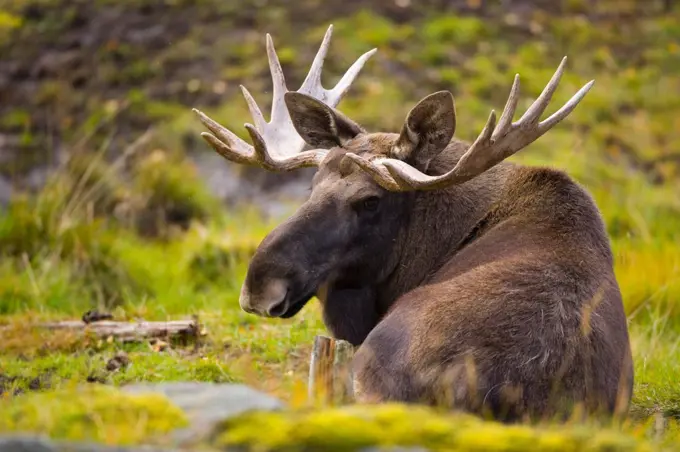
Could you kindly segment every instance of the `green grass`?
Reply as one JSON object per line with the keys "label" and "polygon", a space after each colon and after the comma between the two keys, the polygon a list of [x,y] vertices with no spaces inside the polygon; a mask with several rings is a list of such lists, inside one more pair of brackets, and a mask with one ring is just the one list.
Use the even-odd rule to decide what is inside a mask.
{"label": "green grass", "polygon": [[[292,320],[259,319],[238,309],[238,294],[249,258],[259,242],[282,218],[264,220],[251,210],[221,208],[206,190],[178,143],[204,130],[186,106],[173,99],[149,99],[143,79],[159,77],[158,66],[209,60],[220,69],[194,83],[181,79],[182,85],[204,94],[220,80],[228,86],[219,106],[198,106],[245,138],[246,106],[233,86],[244,82],[262,103],[269,88],[262,33],[247,29],[236,47],[226,37],[215,40],[211,24],[195,29],[147,61],[125,46],[116,51],[137,63],[123,73],[107,72],[106,54],[96,77],[134,79],[115,102],[130,105],[114,118],[96,97],[87,103],[54,80],[40,87],[41,96],[54,96],[87,115],[82,122],[66,121],[62,124],[92,138],[84,146],[94,149],[101,121],[152,121],[157,129],[150,150],[106,161],[96,152],[75,155],[37,196],[18,197],[7,211],[0,212],[0,388],[3,392],[0,431],[38,428],[62,437],[86,436],[111,442],[138,440],[150,433],[94,431],[88,426],[70,427],[71,418],[49,419],[75,384],[93,380],[116,386],[134,381],[170,381],[185,380],[247,382],[300,408],[305,405],[308,358],[314,335],[324,333],[318,304],[313,302]],[[339,109],[373,130],[398,131],[409,109],[422,95],[448,88],[455,94],[459,137],[473,140],[492,109],[502,110],[515,71],[522,75],[522,112],[544,86],[564,54],[570,59],[551,111],[593,77],[597,84],[570,118],[511,160],[564,169],[592,193],[604,216],[616,258],[616,271],[629,320],[636,375],[632,411],[623,429],[638,440],[616,437],[613,431],[578,426],[510,429],[460,419],[433,422],[468,426],[452,442],[475,432],[503,450],[514,450],[505,442],[513,435],[560,450],[580,450],[577,439],[593,437],[592,450],[602,450],[611,440],[612,450],[648,450],[642,440],[667,444],[680,439],[680,170],[675,157],[680,144],[680,86],[678,9],[666,15],[592,22],[577,13],[554,16],[538,12],[524,22],[503,14],[488,20],[469,15],[420,13],[407,23],[378,12],[355,11],[336,20],[326,86],[358,55],[375,45],[381,47]],[[150,343],[124,344],[34,328],[39,321],[77,318],[92,307],[109,308],[117,319],[159,320],[197,315],[208,335],[197,343],[159,349]],[[301,413],[287,420],[276,416],[254,417],[220,438],[223,443],[256,442],[252,432],[275,426],[270,445],[284,445],[285,432],[296,431],[302,444],[314,444],[324,423],[340,419],[351,425],[337,441],[392,440],[374,431],[384,421],[365,421],[357,411]],[[274,8],[252,14],[274,38],[292,87],[300,82],[328,22],[318,20],[298,33],[289,22],[292,11]],[[28,36],[35,26],[47,33],[63,26],[52,21],[24,23],[20,13],[23,1],[15,0],[5,13],[0,7],[0,42],[16,30]],[[0,116],[0,126],[31,135],[31,105]],[[106,371],[106,362],[120,350],[127,352],[131,364],[115,371]],[[385,408],[396,439],[405,434],[398,408]],[[52,408],[42,419],[16,420],[45,402]],[[650,433],[658,413],[666,418],[667,427],[659,439]],[[588,6],[569,1],[574,11]],[[230,8],[219,1],[222,15]]]}

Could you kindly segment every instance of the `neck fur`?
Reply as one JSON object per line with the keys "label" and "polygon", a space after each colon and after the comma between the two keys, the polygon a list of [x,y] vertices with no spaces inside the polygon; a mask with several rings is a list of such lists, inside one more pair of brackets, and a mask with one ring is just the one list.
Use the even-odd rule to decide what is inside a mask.
{"label": "neck fur", "polygon": [[[394,271],[378,290],[378,303],[384,313],[398,297],[422,284],[454,255],[461,243],[489,210],[492,204],[497,201],[502,192],[502,188],[514,165],[503,162],[477,177],[460,185],[440,190],[424,191],[414,193],[410,201],[412,205],[408,207],[409,217],[396,243],[395,254]],[[466,143],[454,141],[430,164],[429,174],[442,174],[452,168],[468,147]]]}

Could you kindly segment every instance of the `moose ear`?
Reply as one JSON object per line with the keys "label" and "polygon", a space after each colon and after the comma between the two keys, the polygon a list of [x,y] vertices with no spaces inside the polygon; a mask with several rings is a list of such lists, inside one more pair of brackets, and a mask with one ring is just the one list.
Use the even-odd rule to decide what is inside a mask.
{"label": "moose ear", "polygon": [[327,149],[337,146],[341,146],[346,142],[364,131],[361,127],[343,114],[315,98],[298,92],[287,92],[284,96],[285,102],[293,124],[297,132],[308,145],[316,147]]}
{"label": "moose ear", "polygon": [[409,113],[398,138],[391,151],[392,157],[408,162],[422,170],[426,170],[431,160],[439,154],[449,143],[455,131],[456,122],[454,100],[452,94],[448,91],[440,91],[427,96],[420,101]]}

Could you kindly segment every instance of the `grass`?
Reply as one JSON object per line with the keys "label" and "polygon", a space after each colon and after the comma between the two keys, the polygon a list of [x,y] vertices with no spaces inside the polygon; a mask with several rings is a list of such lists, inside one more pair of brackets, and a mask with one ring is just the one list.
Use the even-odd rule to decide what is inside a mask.
{"label": "grass", "polygon": [[[236,303],[248,260],[260,240],[283,218],[264,219],[251,209],[226,209],[210,196],[178,143],[203,131],[186,106],[171,97],[159,99],[148,94],[166,68],[195,61],[212,61],[220,70],[178,75],[183,90],[177,95],[194,106],[184,89],[200,94],[213,89],[223,102],[200,107],[243,136],[247,108],[234,87],[243,81],[256,94],[269,90],[261,33],[242,29],[241,46],[230,46],[228,36],[216,41],[210,21],[145,59],[123,44],[116,57],[138,62],[123,73],[108,70],[107,53],[94,79],[116,78],[119,88],[106,99],[85,100],[50,79],[39,90],[87,116],[83,120],[63,118],[65,126],[91,138],[79,147],[107,150],[116,143],[98,127],[107,120],[121,127],[153,121],[157,132],[147,150],[115,153],[113,163],[100,152],[79,152],[59,170],[39,194],[17,197],[7,211],[0,211],[0,393],[0,431],[33,430],[68,438],[87,437],[114,443],[136,442],[166,428],[166,424],[115,434],[116,427],[94,430],[89,420],[114,415],[106,407],[77,405],[61,420],[54,413],[73,395],[73,385],[89,381],[115,386],[131,382],[192,380],[249,383],[303,410],[287,419],[276,415],[240,419],[217,440],[222,443],[288,447],[292,431],[299,445],[313,446],[326,422],[347,422],[337,444],[433,437],[455,425],[461,435],[450,437],[450,451],[464,443],[473,448],[472,436],[487,439],[499,450],[512,450],[524,441],[544,445],[546,450],[582,450],[579,441],[587,441],[592,450],[647,450],[669,446],[680,438],[680,183],[677,151],[680,147],[680,98],[669,93],[680,92],[678,13],[640,16],[639,20],[598,18],[595,27],[580,12],[586,3],[568,2],[577,12],[555,16],[539,10],[525,19],[505,13],[484,21],[476,15],[434,14],[423,9],[409,21],[397,20],[384,11],[355,10],[334,21],[335,31],[327,73],[338,74],[360,53],[379,45],[379,52],[367,66],[340,109],[373,130],[397,131],[414,101],[437,89],[449,89],[455,94],[459,137],[473,140],[492,109],[501,110],[515,71],[522,75],[522,112],[544,86],[564,54],[569,56],[567,71],[552,104],[558,106],[592,77],[597,84],[569,119],[511,160],[563,168],[592,193],[605,219],[616,259],[615,267],[629,320],[636,375],[632,410],[621,437],[613,430],[585,426],[504,428],[464,418],[432,418],[431,429],[414,433],[400,408],[319,412],[304,411],[308,359],[313,336],[324,333],[318,304],[312,303],[293,320],[260,319],[242,312]],[[110,310],[117,319],[159,320],[197,315],[209,334],[200,343],[160,348],[151,343],[125,344],[33,328],[35,322],[78,317],[93,306]],[[292,87],[299,83],[328,21],[312,21],[295,32],[289,22],[293,10],[260,8],[251,19],[272,33]],[[0,43],[18,29],[20,38],[40,26],[47,34],[63,25],[22,19],[23,0],[15,0],[5,13],[0,7]],[[0,115],[0,125],[33,140],[33,105]],[[113,371],[106,370],[107,361],[120,351],[126,351],[131,364]],[[116,394],[94,384],[94,400],[102,397],[116,404]],[[258,444],[253,434],[271,428],[270,444]],[[667,420],[664,432],[657,437],[653,426],[659,414]],[[135,406],[130,419],[155,413]],[[105,112],[115,104],[129,105],[112,117]],[[232,14],[221,1],[216,14]],[[41,406],[49,407],[41,417],[34,413]],[[44,0],[53,8],[58,0]]]}

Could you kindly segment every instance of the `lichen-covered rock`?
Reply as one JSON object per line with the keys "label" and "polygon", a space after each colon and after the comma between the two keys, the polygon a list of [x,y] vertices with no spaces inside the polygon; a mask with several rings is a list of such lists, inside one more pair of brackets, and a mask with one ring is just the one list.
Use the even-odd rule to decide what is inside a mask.
{"label": "lichen-covered rock", "polygon": [[42,392],[36,392],[0,401],[0,434],[41,434],[53,439],[88,441],[111,445],[126,445],[141,444],[153,438],[159,438],[176,429],[189,425],[185,414],[160,393],[129,394],[113,388],[104,386],[80,386],[73,388]]}
{"label": "lichen-covered rock", "polygon": [[159,393],[166,397],[176,406],[183,410],[189,420],[189,426],[174,432],[174,437],[179,443],[196,442],[204,439],[212,433],[216,425],[234,417],[250,411],[264,412],[283,409],[284,405],[281,401],[242,384],[218,384],[206,382],[170,382],[172,383],[147,384],[141,383],[123,387],[124,391],[131,394]]}
{"label": "lichen-covered rock", "polygon": [[216,436],[215,445],[226,449],[233,448],[242,451],[372,451],[406,450],[431,451],[574,451],[645,451],[660,450],[645,440],[618,430],[577,425],[547,426],[509,425],[484,421],[478,418],[462,414],[442,413],[423,407],[388,404],[376,406],[351,406],[321,410],[274,413],[248,413],[220,424],[222,432]]}

